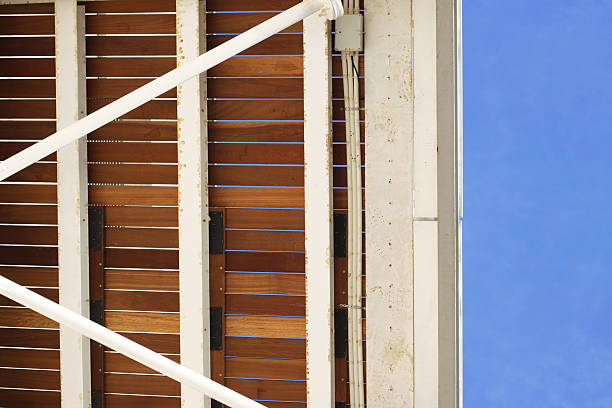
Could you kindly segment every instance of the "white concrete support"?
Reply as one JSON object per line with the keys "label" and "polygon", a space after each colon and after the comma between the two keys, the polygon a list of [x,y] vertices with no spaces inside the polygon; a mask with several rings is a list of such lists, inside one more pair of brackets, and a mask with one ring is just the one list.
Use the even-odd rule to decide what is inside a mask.
{"label": "white concrete support", "polygon": [[[59,294],[60,304],[79,314],[89,317],[88,217],[87,170],[87,155],[86,140],[82,138],[63,146],[57,154],[58,236]],[[85,9],[72,0],[56,0],[55,5],[56,94],[57,129],[60,130],[77,121],[86,115],[85,51]],[[86,408],[90,406],[90,340],[67,326],[60,325],[60,336],[61,399],[62,406]]]}
{"label": "white concrete support", "polygon": [[414,189],[414,329],[415,407],[439,408],[439,364],[438,349],[439,343],[438,322],[438,212],[437,157],[437,84],[436,1],[426,0],[413,0],[414,44],[413,70],[414,106],[414,163],[413,167]]}
{"label": "white concrete support", "polygon": [[[181,361],[185,366],[206,377],[210,377],[210,343],[209,262],[208,197],[208,162],[206,108],[206,72],[184,82],[177,87],[178,179],[179,251],[180,315],[180,343]],[[178,66],[195,59],[205,51],[205,1],[193,0],[176,0],[177,60]],[[181,405],[187,407],[210,407],[210,399],[201,392],[182,384],[181,391]]]}
{"label": "white concrete support", "polygon": [[365,0],[365,80],[366,116],[366,239],[367,353],[367,403],[368,407],[407,408],[414,407],[415,378],[414,367],[413,216],[413,191],[412,163],[413,149],[412,50],[412,1],[400,0]]}
{"label": "white concrete support", "polygon": [[333,333],[334,287],[332,165],[331,96],[331,60],[330,23],[322,12],[304,19],[304,120],[305,210],[306,290],[307,375],[307,407],[312,408],[333,407],[335,402],[334,339]]}

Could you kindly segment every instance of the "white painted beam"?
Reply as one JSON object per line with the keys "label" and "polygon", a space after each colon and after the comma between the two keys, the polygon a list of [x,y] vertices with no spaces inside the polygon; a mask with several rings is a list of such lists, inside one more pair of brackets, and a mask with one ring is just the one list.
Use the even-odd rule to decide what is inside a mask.
{"label": "white painted beam", "polygon": [[333,322],[334,298],[333,218],[332,179],[331,84],[330,23],[322,12],[304,19],[304,121],[305,207],[306,291],[307,375],[307,407],[312,408],[334,407],[335,397]]}
{"label": "white painted beam", "polygon": [[[180,351],[182,364],[200,374],[210,378],[210,334],[209,263],[208,194],[208,162],[206,108],[206,72],[184,82],[177,87],[178,179],[179,247],[180,326]],[[178,66],[195,59],[205,51],[205,1],[191,0],[176,0],[177,58]],[[210,399],[201,392],[182,384],[181,389],[181,405],[187,407],[210,407]]]}
{"label": "white painted beam", "polygon": [[[57,154],[58,234],[59,302],[71,310],[84,316],[89,317],[88,215],[87,174],[87,157],[86,140],[83,138],[72,142],[61,148]],[[84,6],[78,6],[74,0],[56,0],[55,7],[56,82],[56,100],[57,130],[63,129],[86,115],[85,51],[85,13]],[[60,325],[60,348],[61,396],[62,406],[89,408],[91,394],[90,385],[90,350],[89,339],[70,328]]]}
{"label": "white painted beam", "polygon": [[368,407],[407,408],[414,407],[415,379],[414,365],[413,218],[413,159],[412,42],[412,1],[400,0],[365,0],[365,80],[366,116],[366,268],[367,318],[367,403]]}

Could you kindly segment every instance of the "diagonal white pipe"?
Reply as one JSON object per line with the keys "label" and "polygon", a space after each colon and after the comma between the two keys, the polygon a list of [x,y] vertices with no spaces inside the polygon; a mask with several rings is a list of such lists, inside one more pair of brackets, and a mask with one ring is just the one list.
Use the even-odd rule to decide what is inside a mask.
{"label": "diagonal white pipe", "polygon": [[328,18],[335,19],[343,14],[343,10],[340,0],[306,0],[277,15],[200,56],[194,60],[171,71],[128,94],[20,152],[0,163],[0,182],[57,150],[61,147],[88,134],[127,113],[185,81],[209,69],[311,15],[322,10],[326,13]]}

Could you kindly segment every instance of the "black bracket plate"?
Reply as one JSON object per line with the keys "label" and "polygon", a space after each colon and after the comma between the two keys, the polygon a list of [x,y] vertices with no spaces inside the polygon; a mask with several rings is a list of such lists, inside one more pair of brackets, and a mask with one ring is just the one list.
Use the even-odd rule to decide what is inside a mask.
{"label": "black bracket plate", "polygon": [[209,250],[210,254],[223,254],[224,250],[224,227],[223,212],[218,211],[214,211],[209,213],[210,220],[209,225]]}
{"label": "black bracket plate", "polygon": [[210,346],[211,350],[223,350],[223,329],[222,324],[223,320],[223,309],[220,307],[210,307]]}
{"label": "black bracket plate", "polygon": [[348,330],[348,311],[345,309],[335,309],[334,314],[334,333],[335,355],[336,358],[345,358],[347,352]]}
{"label": "black bracket plate", "polygon": [[334,214],[334,257],[346,257],[347,255],[347,214]]}

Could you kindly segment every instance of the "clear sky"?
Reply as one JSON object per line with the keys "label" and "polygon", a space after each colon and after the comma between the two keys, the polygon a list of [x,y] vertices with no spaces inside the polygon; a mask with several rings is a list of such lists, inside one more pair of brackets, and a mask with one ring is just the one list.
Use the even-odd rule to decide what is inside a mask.
{"label": "clear sky", "polygon": [[612,13],[612,0],[464,0],[464,325],[464,407],[469,408],[612,407]]}

